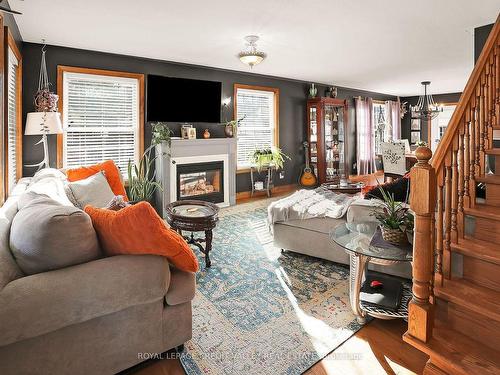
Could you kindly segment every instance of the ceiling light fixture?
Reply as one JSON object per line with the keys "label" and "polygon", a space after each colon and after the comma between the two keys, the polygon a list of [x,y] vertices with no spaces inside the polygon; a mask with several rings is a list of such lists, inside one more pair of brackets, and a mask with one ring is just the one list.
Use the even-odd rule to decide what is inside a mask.
{"label": "ceiling light fixture", "polygon": [[[6,13],[21,15],[23,13],[17,12],[19,11],[12,10],[8,8],[1,5],[0,6],[0,11],[2,11]],[[3,0],[0,0],[0,3],[3,3]]]}
{"label": "ceiling light fixture", "polygon": [[248,65],[252,68],[256,65],[262,62],[266,57],[265,53],[257,50],[257,46],[256,43],[259,39],[259,37],[255,35],[249,35],[244,38],[247,42],[246,47],[247,45],[247,50],[239,53],[238,56],[241,62]]}
{"label": "ceiling light fixture", "polygon": [[437,117],[439,113],[443,112],[443,107],[436,104],[433,99],[432,95],[427,92],[427,88],[431,82],[429,81],[424,81],[420,83],[424,86],[424,93],[420,96],[416,105],[412,107],[412,111],[417,115],[417,117],[427,121],[431,120]]}

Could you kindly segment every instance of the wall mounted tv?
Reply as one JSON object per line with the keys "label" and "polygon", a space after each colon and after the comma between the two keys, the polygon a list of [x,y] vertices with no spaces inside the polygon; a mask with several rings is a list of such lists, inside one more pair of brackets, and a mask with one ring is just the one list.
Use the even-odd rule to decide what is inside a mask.
{"label": "wall mounted tv", "polygon": [[221,90],[222,86],[221,82],[177,78],[154,75],[148,75],[147,86],[147,121],[154,122],[160,121],[167,122],[192,122],[219,123],[221,119]]}

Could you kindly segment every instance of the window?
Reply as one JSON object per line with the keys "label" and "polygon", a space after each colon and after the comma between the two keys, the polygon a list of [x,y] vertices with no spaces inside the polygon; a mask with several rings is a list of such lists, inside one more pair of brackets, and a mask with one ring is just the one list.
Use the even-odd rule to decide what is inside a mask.
{"label": "window", "polygon": [[244,118],[238,129],[237,146],[237,167],[239,171],[245,171],[251,166],[250,158],[254,150],[258,148],[265,148],[278,147],[279,143],[278,137],[279,131],[279,89],[263,87],[242,85],[236,84],[234,88],[235,106],[235,119],[239,119]]}
{"label": "window", "polygon": [[65,133],[59,137],[58,146],[58,165],[65,168],[98,163],[107,160],[113,160],[120,169],[122,174],[126,174],[128,161],[132,160],[137,162],[143,150],[143,128],[144,118],[143,89],[144,75],[128,73],[58,66],[58,90],[60,97]]}
{"label": "window", "polygon": [[6,136],[7,142],[6,146],[7,150],[6,161],[7,161],[6,174],[6,191],[8,195],[22,174],[22,132],[21,111],[22,99],[21,95],[22,77],[22,60],[21,55],[10,32],[7,32],[8,36],[7,61],[6,72],[7,90],[5,98],[6,102],[6,112],[7,132]]}
{"label": "window", "polygon": [[440,141],[444,135],[447,127],[456,107],[456,103],[447,103],[442,105],[443,112],[439,114],[436,118],[431,120],[431,125],[428,136],[430,141],[430,146],[432,151],[435,152]]}
{"label": "window", "polygon": [[373,134],[375,155],[381,155],[381,143],[387,139],[386,132],[387,131],[386,126],[387,122],[386,121],[386,107],[384,102],[373,102]]}

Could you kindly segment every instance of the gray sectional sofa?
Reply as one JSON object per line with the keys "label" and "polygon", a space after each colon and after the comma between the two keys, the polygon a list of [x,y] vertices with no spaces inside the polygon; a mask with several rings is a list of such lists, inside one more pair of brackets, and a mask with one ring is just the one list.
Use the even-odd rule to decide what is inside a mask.
{"label": "gray sectional sofa", "polygon": [[113,374],[143,361],[141,353],[160,353],[181,345],[192,337],[192,319],[191,302],[195,293],[195,275],[179,271],[170,267],[166,258],[152,255],[129,255],[104,257],[81,264],[27,276],[21,271],[12,254],[9,245],[10,226],[17,213],[19,197],[31,182],[24,178],[14,192],[0,209],[0,375],[17,374],[73,374]]}
{"label": "gray sectional sofa", "polygon": [[[273,224],[274,242],[275,246],[282,249],[316,257],[347,265],[349,265],[349,256],[344,249],[332,241],[329,236],[330,231],[337,226],[349,222],[375,221],[375,219],[371,214],[376,207],[373,201],[360,199],[353,202],[349,207],[344,217],[337,219],[327,217],[302,219],[296,220],[279,221]],[[368,269],[410,279],[412,275],[411,264],[407,262],[390,266],[382,266],[373,264],[369,264]]]}

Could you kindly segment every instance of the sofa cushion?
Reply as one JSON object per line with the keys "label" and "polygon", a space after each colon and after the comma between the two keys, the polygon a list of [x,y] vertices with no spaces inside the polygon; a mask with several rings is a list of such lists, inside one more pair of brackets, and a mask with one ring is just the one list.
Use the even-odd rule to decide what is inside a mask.
{"label": "sofa cushion", "polygon": [[[18,203],[18,208],[21,209],[30,202],[33,197],[37,195],[44,195],[54,200],[63,205],[68,206],[74,206],[67,196],[65,191],[64,182],[60,177],[48,176],[44,176],[43,178],[31,179],[28,187],[25,193],[20,196]],[[36,194],[34,195],[27,194],[31,192]]]}
{"label": "sofa cushion", "polygon": [[[169,267],[166,258],[155,256],[116,256],[97,260],[66,268],[19,278],[9,283],[0,292],[0,321],[2,325],[0,331],[0,347],[16,342],[48,333],[66,327],[132,307],[158,301],[161,311],[162,301],[169,286]],[[75,343],[75,346],[84,347],[83,343]]]}
{"label": "sofa cushion", "polygon": [[168,291],[165,297],[166,303],[171,306],[180,304],[191,301],[194,298],[196,290],[196,274],[191,272],[184,272],[179,270],[175,268],[170,268],[170,282]]}
{"label": "sofa cushion", "polygon": [[43,168],[35,173],[35,174],[31,179],[31,184],[37,183],[38,182],[46,178],[55,178],[64,181],[67,179],[66,175],[61,171],[57,169],[51,168]]}
{"label": "sofa cushion", "polygon": [[126,192],[123,183],[121,172],[111,159],[107,161],[103,162],[95,165],[71,169],[68,169],[66,172],[67,177],[70,182],[81,180],[93,175],[101,171],[103,171],[114,195],[122,195],[126,201],[128,200]]}
{"label": "sofa cushion", "polygon": [[46,196],[35,194],[29,191],[24,198],[27,202],[17,213],[12,222],[10,237],[10,248],[18,265],[25,274],[33,274],[66,267],[96,259],[100,256],[98,241],[90,217],[81,210],[73,206],[65,206]]}
{"label": "sofa cushion", "polygon": [[329,234],[332,229],[339,225],[346,223],[344,218],[337,219],[326,217],[322,217],[320,218],[314,218],[294,220],[290,220],[281,222],[277,222],[276,224],[283,225],[305,229],[315,232]]}
{"label": "sofa cushion", "polygon": [[87,178],[73,182],[69,182],[66,186],[66,192],[71,202],[77,207],[83,209],[86,205],[90,205],[101,208],[107,206],[112,201],[115,196],[103,172],[101,171]]}
{"label": "sofa cushion", "polygon": [[117,211],[86,206],[85,210],[91,217],[95,228],[98,234],[100,243],[103,249],[108,255],[129,254],[149,254],[165,256],[178,269],[189,272],[196,272],[198,268],[198,260],[187,243],[178,233],[167,227],[165,222],[159,216],[151,205],[147,202],[141,202]]}

